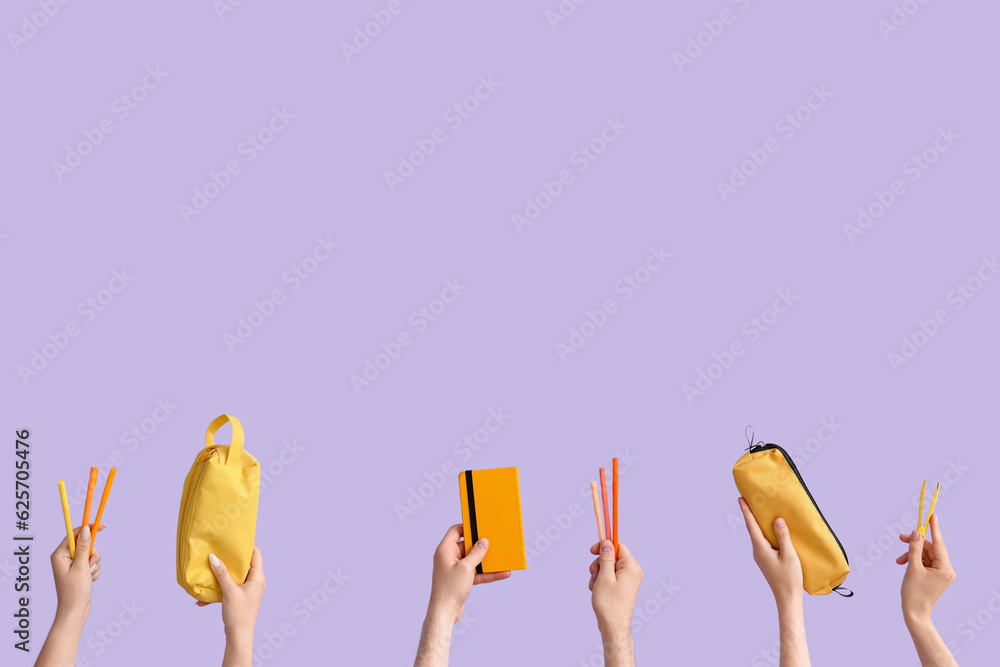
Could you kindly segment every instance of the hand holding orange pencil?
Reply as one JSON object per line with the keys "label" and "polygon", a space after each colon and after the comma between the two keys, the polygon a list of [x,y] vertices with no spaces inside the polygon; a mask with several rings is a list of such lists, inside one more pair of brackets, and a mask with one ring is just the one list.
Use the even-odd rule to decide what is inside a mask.
{"label": "hand holding orange pencil", "polygon": [[605,468],[599,468],[599,474],[604,520],[602,525],[601,510],[601,505],[598,500],[597,483],[592,480],[591,484],[595,514],[598,526],[599,541],[610,539],[614,545],[616,560],[618,555],[619,543],[618,520],[618,490],[619,486],[618,481],[619,472],[618,459],[614,457],[612,471],[613,517],[609,512],[609,503]]}

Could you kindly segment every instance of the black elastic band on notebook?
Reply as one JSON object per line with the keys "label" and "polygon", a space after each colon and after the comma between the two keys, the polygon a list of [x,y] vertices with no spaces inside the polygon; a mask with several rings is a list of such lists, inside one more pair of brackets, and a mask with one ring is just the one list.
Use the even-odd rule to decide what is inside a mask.
{"label": "black elastic band on notebook", "polygon": [[[853,597],[854,593],[852,590],[839,586],[832,589],[833,591],[837,593],[843,597],[848,598]],[[843,591],[847,591],[846,595],[842,590]]]}
{"label": "black elastic band on notebook", "polygon": [[[470,529],[471,535],[466,537],[465,543],[467,553],[472,547],[468,545],[475,545],[479,538],[477,524],[472,470],[466,470],[465,475],[468,503],[470,522]],[[481,563],[476,566],[476,572],[482,575],[483,571]]]}

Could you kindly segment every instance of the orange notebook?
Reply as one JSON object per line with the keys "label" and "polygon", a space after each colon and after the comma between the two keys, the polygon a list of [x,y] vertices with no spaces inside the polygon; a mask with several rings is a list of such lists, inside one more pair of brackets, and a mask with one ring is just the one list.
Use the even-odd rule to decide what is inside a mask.
{"label": "orange notebook", "polygon": [[489,539],[489,549],[485,558],[477,568],[477,573],[487,573],[526,569],[527,565],[520,498],[518,467],[467,470],[459,474],[459,484],[462,509],[465,543],[472,546],[481,536]]}

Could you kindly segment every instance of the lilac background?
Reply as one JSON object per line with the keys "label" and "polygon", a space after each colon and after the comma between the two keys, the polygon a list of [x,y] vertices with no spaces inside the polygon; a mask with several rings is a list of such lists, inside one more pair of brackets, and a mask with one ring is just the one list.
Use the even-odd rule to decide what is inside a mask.
{"label": "lilac background", "polygon": [[[56,602],[46,556],[62,534],[55,480],[85,481],[88,466],[124,453],[99,544],[105,558],[81,652],[103,665],[215,664],[224,644],[218,607],[198,610],[174,581],[176,512],[183,480],[210,420],[224,411],[242,418],[249,451],[274,469],[287,442],[304,448],[262,492],[258,529],[269,584],[256,629],[260,664],[406,664],[412,660],[429,589],[431,553],[448,525],[461,519],[453,478],[401,524],[393,507],[449,460],[458,468],[520,465],[525,533],[560,533],[524,573],[473,592],[452,651],[453,664],[600,664],[586,573],[594,527],[581,491],[618,449],[636,460],[622,476],[622,535],[646,570],[638,602],[650,610],[634,638],[642,663],[766,665],[778,632],[769,591],[752,560],[729,469],[745,447],[744,428],[795,451],[806,480],[851,557],[853,599],[806,599],[809,640],[815,663],[917,664],[900,616],[892,525],[912,509],[921,482],[962,470],[941,492],[940,515],[959,578],[936,609],[937,626],[965,664],[985,664],[998,651],[999,618],[975,631],[965,624],[1000,590],[993,522],[1000,282],[990,282],[959,311],[947,296],[1000,247],[995,215],[997,128],[995,2],[928,3],[885,40],[876,26],[894,10],[891,2],[792,3],[585,3],[553,31],[545,16],[558,2],[411,3],[350,63],[338,47],[387,3],[244,2],[220,21],[211,2],[149,3],[69,3],[24,46],[3,46],[4,123],[0,257],[5,318],[1,383],[8,447],[15,429],[32,429],[35,651],[40,647]],[[949,125],[961,138],[865,234],[849,242],[843,226]],[[534,223],[518,233],[510,217],[616,116],[628,129]],[[373,384],[357,395],[349,380],[434,297],[455,277],[468,288]],[[17,370],[78,312],[123,266],[135,280],[27,385]],[[723,203],[715,183],[770,136],[781,145],[745,186]],[[185,223],[177,208],[232,158],[244,169],[204,212]],[[449,138],[393,193],[382,174],[438,126]],[[108,115],[117,128],[61,183],[50,164]],[[288,298],[246,342],[230,353],[222,337],[275,287]],[[914,359],[894,372],[886,357],[941,307],[952,318]],[[554,346],[612,296],[620,310],[564,364]],[[736,339],[747,349],[704,395],[689,403],[681,391]],[[236,146],[264,126],[277,106],[296,118],[253,162],[243,163]],[[736,19],[682,72],[671,57],[726,7]],[[319,235],[341,244],[336,254],[294,292],[281,276],[311,252]],[[124,121],[111,114],[111,101],[139,83],[148,65],[170,74]],[[503,85],[454,131],[441,115],[489,75]],[[825,86],[834,96],[786,141],[774,122],[806,101],[811,86]],[[614,283],[641,265],[651,244],[673,256],[628,302]],[[500,406],[511,419],[466,462],[451,447]],[[753,344],[740,327],[769,306],[780,288],[799,299]],[[133,452],[120,439],[168,397],[178,408]],[[144,610],[101,655],[89,641],[133,601]],[[350,579],[305,622],[296,609],[337,569]],[[35,2],[15,0],[2,11],[5,35],[38,9]],[[6,618],[15,603],[7,556],[0,601]],[[266,638],[287,621],[295,631],[272,656]],[[810,441],[829,417],[843,426],[829,442]],[[551,527],[575,502],[585,510],[565,531]],[[663,580],[681,587],[665,606],[652,602]],[[32,664],[7,644],[4,664]]]}

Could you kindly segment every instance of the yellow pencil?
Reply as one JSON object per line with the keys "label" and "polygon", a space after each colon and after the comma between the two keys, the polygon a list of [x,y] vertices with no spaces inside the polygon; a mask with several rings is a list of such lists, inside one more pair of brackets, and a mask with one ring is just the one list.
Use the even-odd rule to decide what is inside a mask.
{"label": "yellow pencil", "polygon": [[75,538],[73,530],[67,494],[64,480],[58,482],[67,533],[68,542],[71,558],[75,559],[76,548],[75,547]]}
{"label": "yellow pencil", "polygon": [[603,542],[605,538],[605,534],[601,514],[601,506],[596,481],[591,482],[595,515],[597,520],[598,533],[599,537],[599,542]]}
{"label": "yellow pencil", "polygon": [[925,531],[923,523],[923,514],[924,502],[926,487],[926,480],[924,480],[920,496],[920,500],[918,518],[918,529],[921,533],[923,535]]}
{"label": "yellow pencil", "polygon": [[101,520],[103,513],[116,473],[116,468],[111,467],[98,508],[95,520],[91,530],[91,542],[89,555],[93,554],[94,543],[96,539],[97,532],[101,524]]}
{"label": "yellow pencil", "polygon": [[927,517],[927,523],[925,526],[925,535],[927,529],[929,526],[930,517],[934,513],[939,492],[940,488],[940,483],[937,484],[931,503]]}

